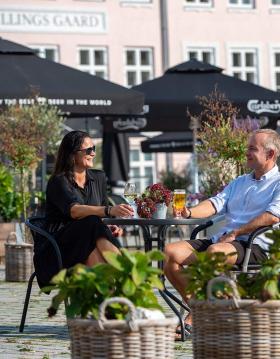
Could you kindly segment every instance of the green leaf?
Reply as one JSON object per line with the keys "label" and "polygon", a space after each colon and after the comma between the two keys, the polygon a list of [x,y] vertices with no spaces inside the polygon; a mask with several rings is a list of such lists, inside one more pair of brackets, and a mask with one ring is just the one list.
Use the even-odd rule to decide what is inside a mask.
{"label": "green leaf", "polygon": [[134,265],[132,269],[131,275],[132,273],[132,279],[136,286],[140,285],[146,278],[146,272],[138,269],[135,265]]}
{"label": "green leaf", "polygon": [[113,252],[107,251],[105,252],[103,252],[103,256],[108,263],[116,269],[120,271],[123,271],[123,267],[120,261],[120,255]]}
{"label": "green leaf", "polygon": [[163,260],[165,259],[165,255],[160,251],[156,250],[152,251],[151,251],[147,253],[150,259],[150,260],[159,261]]}
{"label": "green leaf", "polygon": [[150,278],[149,279],[152,287],[159,289],[161,289],[162,291],[163,287],[163,284],[161,280],[156,276],[154,276]]}
{"label": "green leaf", "polygon": [[66,274],[67,270],[68,269],[63,269],[58,273],[51,279],[51,283],[55,284],[59,284],[59,283],[64,281],[65,279]]}
{"label": "green leaf", "polygon": [[127,278],[124,283],[122,287],[123,292],[125,296],[131,296],[135,293],[136,289],[136,287],[132,280],[129,278]]}

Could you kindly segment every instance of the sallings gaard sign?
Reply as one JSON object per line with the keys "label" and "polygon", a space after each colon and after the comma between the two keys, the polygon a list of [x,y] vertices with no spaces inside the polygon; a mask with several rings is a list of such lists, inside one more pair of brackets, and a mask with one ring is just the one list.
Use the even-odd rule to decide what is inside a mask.
{"label": "sallings gaard sign", "polygon": [[280,113],[280,104],[279,100],[276,100],[273,102],[254,99],[252,99],[248,101],[247,106],[248,110],[257,114],[268,113],[275,114]]}
{"label": "sallings gaard sign", "polygon": [[82,11],[53,10],[39,9],[20,9],[0,8],[0,31],[40,32],[55,32],[88,33],[102,33],[106,32],[106,17],[104,12]]}

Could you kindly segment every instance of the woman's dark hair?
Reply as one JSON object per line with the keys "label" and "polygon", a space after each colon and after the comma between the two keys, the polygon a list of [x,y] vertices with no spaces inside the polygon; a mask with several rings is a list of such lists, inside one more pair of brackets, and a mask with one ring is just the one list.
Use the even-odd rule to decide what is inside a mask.
{"label": "woman's dark hair", "polygon": [[81,149],[81,146],[85,138],[90,138],[90,135],[88,133],[81,131],[71,131],[65,135],[59,147],[55,165],[53,176],[62,174],[66,176],[72,183],[73,180],[74,156],[77,151]]}

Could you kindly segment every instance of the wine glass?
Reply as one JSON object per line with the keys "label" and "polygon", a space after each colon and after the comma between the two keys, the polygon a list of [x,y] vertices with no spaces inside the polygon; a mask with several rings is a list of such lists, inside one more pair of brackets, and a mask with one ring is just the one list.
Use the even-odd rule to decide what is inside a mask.
{"label": "wine glass", "polygon": [[137,196],[136,188],[136,184],[131,182],[127,182],[125,185],[124,190],[124,196],[130,205],[134,204],[134,200]]}

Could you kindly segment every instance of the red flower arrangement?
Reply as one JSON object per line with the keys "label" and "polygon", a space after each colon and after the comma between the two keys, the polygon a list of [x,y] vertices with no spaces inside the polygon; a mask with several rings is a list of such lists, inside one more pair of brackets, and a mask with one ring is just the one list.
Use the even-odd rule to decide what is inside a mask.
{"label": "red flower arrangement", "polygon": [[142,218],[151,218],[153,214],[156,210],[156,204],[163,203],[168,206],[172,200],[172,192],[166,187],[162,183],[159,183],[148,186],[142,194],[141,197],[135,199],[137,206],[137,211],[138,215]]}

